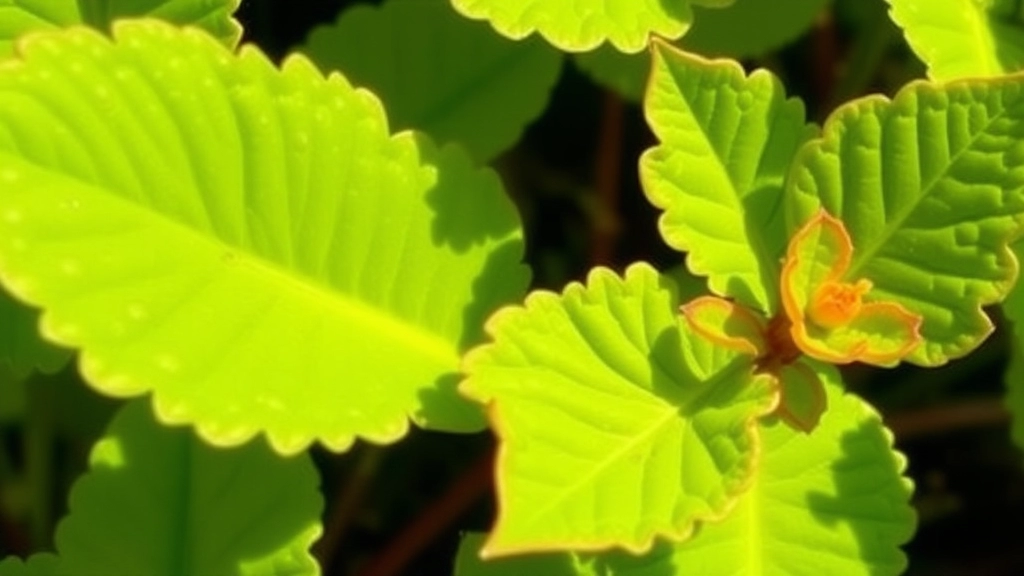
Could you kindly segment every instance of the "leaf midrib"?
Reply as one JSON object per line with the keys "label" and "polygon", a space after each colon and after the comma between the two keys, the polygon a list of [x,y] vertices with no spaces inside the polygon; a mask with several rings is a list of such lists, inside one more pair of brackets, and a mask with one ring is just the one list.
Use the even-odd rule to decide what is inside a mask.
{"label": "leaf midrib", "polygon": [[[579,491],[594,478],[642,444],[642,442],[672,422],[680,419],[680,411],[690,412],[694,407],[699,407],[702,399],[713,393],[721,382],[727,380],[744,369],[746,363],[733,361],[709,380],[700,384],[704,389],[704,393],[689,400],[687,407],[673,404],[666,399],[648,390],[642,390],[651,400],[661,404],[665,412],[650,425],[634,436],[590,469],[588,473],[582,476],[533,512],[530,519],[523,523],[532,526],[539,522],[544,525],[544,519],[551,511],[559,506],[568,498]],[[688,426],[693,419],[683,419]]]}
{"label": "leaf midrib", "polygon": [[353,319],[364,329],[374,330],[405,344],[437,363],[456,369],[460,358],[457,346],[440,335],[364,302],[356,297],[333,289],[297,271],[288,270],[250,250],[227,243],[214,234],[191,226],[146,205],[128,199],[104,187],[86,182],[45,166],[41,166],[11,154],[26,167],[44,173],[46,178],[66,179],[77,184],[84,195],[98,196],[104,202],[113,202],[142,215],[141,220],[154,227],[173,229],[169,235],[172,239],[182,235],[189,235],[199,239],[203,250],[219,255],[222,260],[238,256],[218,272],[227,273],[227,266],[247,267],[256,270],[259,278],[279,285],[291,295],[308,294],[325,304],[328,309],[341,316]]}

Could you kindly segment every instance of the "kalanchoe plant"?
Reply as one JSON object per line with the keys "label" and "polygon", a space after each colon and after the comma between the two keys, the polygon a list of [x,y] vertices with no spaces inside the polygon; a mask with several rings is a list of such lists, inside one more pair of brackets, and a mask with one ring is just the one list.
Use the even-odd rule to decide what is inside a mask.
{"label": "kalanchoe plant", "polygon": [[[1024,210],[1024,84],[1019,5],[965,1],[960,11],[915,0],[889,0],[893,17],[928,66],[930,79],[910,82],[891,97],[869,96],[841,104],[817,127],[775,74],[691,51],[738,57],[762,53],[805,28],[823,1],[779,6],[769,0],[390,0],[377,7],[358,6],[310,34],[301,51],[274,65],[256,46],[238,48],[237,0],[131,0],[75,3],[32,0],[0,11],[0,366],[0,408],[31,425],[42,403],[6,408],[12,390],[31,397],[41,385],[26,377],[61,370],[75,349],[82,381],[104,396],[138,398],[122,405],[95,446],[50,547],[0,561],[0,576],[48,574],[318,574],[321,568],[309,549],[322,532],[323,499],[308,448],[315,443],[340,454],[361,440],[383,445],[400,441],[412,426],[448,432],[476,432],[489,425],[499,441],[496,466],[497,519],[490,533],[466,535],[456,559],[455,575],[898,574],[908,565],[901,547],[915,530],[907,463],[873,406],[845,388],[841,365],[936,367],[975,351],[995,328],[985,307],[1001,304],[1018,326],[1012,371],[1024,368],[1024,292],[1017,283]],[[643,193],[659,211],[660,236],[685,259],[685,270],[659,270],[648,262],[595,270],[560,291],[528,291],[522,224],[495,171],[477,166],[508,149],[544,106],[564,59],[558,50],[573,52],[580,67],[641,103],[657,143],[639,159]],[[719,27],[775,18],[785,22],[731,43]],[[45,458],[32,449],[22,487],[46,476]],[[1019,376],[1007,400],[1015,414],[1024,409]],[[949,50],[946,33],[974,38],[967,50]],[[50,530],[46,510],[35,515],[34,528]],[[1,458],[0,479],[12,477]]]}

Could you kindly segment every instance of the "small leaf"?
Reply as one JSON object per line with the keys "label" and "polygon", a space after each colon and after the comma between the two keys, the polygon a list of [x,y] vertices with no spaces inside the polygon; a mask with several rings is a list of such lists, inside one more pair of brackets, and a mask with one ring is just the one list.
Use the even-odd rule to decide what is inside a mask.
{"label": "small leaf", "polygon": [[765,339],[767,325],[766,320],[745,308],[725,299],[707,296],[696,299],[682,306],[681,311],[693,331],[717,344],[738,352],[759,356],[766,352],[767,346]]}
{"label": "small leaf", "polygon": [[925,366],[939,365],[972,351],[992,331],[992,324],[981,307],[1002,300],[1017,274],[1018,265],[1006,245],[1024,225],[1024,76],[955,82],[942,86],[917,81],[904,88],[890,101],[876,95],[840,107],[828,120],[822,137],[802,147],[787,183],[786,206],[788,227],[793,231],[807,223],[822,208],[842,221],[856,248],[845,276],[850,280],[870,280],[874,300],[895,302],[921,317],[923,342],[907,359]]}
{"label": "small leaf", "polygon": [[479,430],[484,416],[454,391],[462,350],[481,339],[483,319],[501,303],[520,299],[528,282],[518,217],[494,172],[478,169],[454,146],[438,150],[428,139],[406,132],[390,138],[379,102],[366,91],[353,89],[339,74],[325,80],[306,59],[291,57],[279,71],[251,46],[236,56],[197,29],[179,30],[157,21],[123,21],[115,29],[116,43],[84,28],[34,37],[22,44],[25,61],[0,69],[0,279],[18,297],[43,308],[42,332],[55,343],[81,348],[81,371],[92,387],[119,398],[153,392],[155,409],[163,422],[195,424],[203,438],[220,445],[236,445],[263,431],[278,451],[294,454],[318,439],[333,450],[345,450],[357,436],[384,443],[403,437],[410,418],[423,427],[455,431]]}
{"label": "small leaf", "polygon": [[776,414],[783,420],[795,429],[808,433],[812,432],[818,425],[822,416],[827,408],[826,396],[824,388],[814,369],[810,368],[803,360],[796,363],[780,366],[777,376],[780,387],[780,402]]}
{"label": "small leaf", "polygon": [[495,342],[469,351],[461,391],[488,406],[488,412],[501,444],[497,462],[499,517],[484,552],[490,556],[554,549],[595,550],[618,546],[635,553],[647,550],[657,535],[677,541],[689,537],[696,521],[721,518],[749,482],[757,457],[756,419],[775,408],[778,393],[771,377],[752,375],[753,360],[695,336],[675,312],[676,288],[646,264],[636,264],[621,279],[605,269],[595,269],[585,285],[570,284],[561,295],[539,291],[529,295],[524,306],[501,309],[487,324]]}
{"label": "small leaf", "polygon": [[888,0],[891,18],[903,29],[905,37],[913,50],[928,67],[928,74],[932,79],[943,80],[966,77],[996,76],[1024,69],[1024,43],[1020,40],[1024,32],[1024,13],[1016,0],[947,0],[943,4],[931,0]]}
{"label": "small leaf", "polygon": [[892,302],[870,301],[872,284],[869,280],[849,278],[848,272],[855,250],[843,223],[822,210],[791,238],[781,279],[783,304],[790,323],[793,342],[805,353],[817,359],[840,364],[856,361],[890,367],[912,352],[922,342],[919,332],[921,317]]}
{"label": "small leaf", "polygon": [[185,574],[306,575],[320,574],[309,548],[320,534],[319,516],[324,505],[318,490],[319,477],[308,454],[286,459],[277,456],[260,442],[229,451],[208,446],[184,429],[169,429],[154,422],[147,404],[138,400],[125,406],[114,419],[106,436],[97,443],[90,458],[90,469],[72,488],[68,516],[59,524],[56,536],[60,572],[70,574],[132,574],[157,576]]}
{"label": "small leaf", "polygon": [[709,276],[710,291],[771,315],[777,303],[778,262],[788,237],[784,229],[781,208],[782,188],[785,174],[798,146],[810,135],[799,100],[786,98],[779,80],[763,69],[747,77],[734,61],[708,61],[659,43],[655,45],[653,74],[645,103],[646,117],[661,144],[645,152],[641,160],[641,177],[645,193],[655,206],[665,211],[659,220],[659,231],[672,248],[688,252],[687,263],[693,273]]}
{"label": "small leaf", "polygon": [[14,40],[30,32],[52,30],[78,24],[85,24],[100,30],[107,31],[116,19],[145,16],[159,18],[175,24],[196,26],[207,31],[222,41],[228,47],[236,46],[242,34],[242,27],[232,16],[240,4],[240,0],[105,0],[100,2],[39,0],[12,0],[0,4],[0,58],[13,54]]}
{"label": "small leaf", "polygon": [[782,2],[775,0],[740,0],[723,9],[712,9],[696,8],[694,12],[694,25],[679,42],[686,50],[710,56],[740,59],[760,56],[769,51],[777,49],[789,43],[808,30],[815,18],[825,10],[832,0],[789,0]]}
{"label": "small leaf", "polygon": [[900,548],[913,534],[916,523],[914,509],[909,505],[913,483],[905,477],[906,459],[892,448],[893,440],[875,410],[854,395],[844,395],[835,369],[820,365],[814,369],[825,383],[830,408],[812,433],[803,434],[778,421],[762,425],[763,457],[752,485],[724,520],[705,523],[691,541],[676,544],[662,543],[641,557],[615,552],[596,554],[559,553],[488,561],[477,559],[481,537],[464,537],[459,553],[455,576],[665,576],[675,574],[733,574],[805,576],[835,575],[896,576],[906,568],[907,560]]}
{"label": "small leaf", "polygon": [[667,2],[663,0],[451,0],[454,8],[469,18],[488,20],[499,33],[517,41],[536,31],[557,48],[570,52],[582,52],[591,50],[606,41],[622,52],[635,53],[644,49],[652,35],[672,39],[677,38],[684,34],[691,21],[690,2],[686,0]]}
{"label": "small leaf", "polygon": [[441,142],[455,141],[463,144],[477,161],[487,162],[515,143],[525,126],[542,112],[561,69],[562,55],[537,38],[519,43],[503,38],[484,24],[462,18],[443,0],[390,0],[379,7],[358,5],[344,11],[335,24],[314,29],[301,50],[322,68],[342,71],[351,82],[371,89],[385,104],[393,130],[422,129]]}

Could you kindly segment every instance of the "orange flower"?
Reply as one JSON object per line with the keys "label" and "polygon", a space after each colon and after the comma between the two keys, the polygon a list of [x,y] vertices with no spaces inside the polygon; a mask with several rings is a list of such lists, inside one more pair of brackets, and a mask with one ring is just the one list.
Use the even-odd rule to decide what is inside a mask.
{"label": "orange flower", "polygon": [[802,356],[839,364],[858,361],[881,366],[892,366],[913,350],[921,341],[919,330],[922,319],[894,302],[880,302],[871,300],[872,283],[866,279],[848,281],[845,276],[850,267],[853,251],[852,241],[841,222],[822,210],[796,233],[790,242],[781,276],[782,313],[768,321],[760,314],[728,300],[711,296],[699,297],[680,308],[688,324],[695,333],[725,348],[754,356],[755,370],[773,375],[780,389],[780,401],[776,414],[795,428],[808,432],[813,430],[826,407],[824,388],[814,369]]}
{"label": "orange flower", "polygon": [[790,241],[781,277],[782,305],[791,325],[790,330],[793,341],[805,354],[818,359],[839,364],[857,361],[880,366],[892,366],[912,351],[922,341],[919,331],[922,319],[895,302],[871,301],[872,282],[865,279],[850,281],[845,278],[851,262],[853,251],[852,241],[841,221],[822,210],[798,231]]}

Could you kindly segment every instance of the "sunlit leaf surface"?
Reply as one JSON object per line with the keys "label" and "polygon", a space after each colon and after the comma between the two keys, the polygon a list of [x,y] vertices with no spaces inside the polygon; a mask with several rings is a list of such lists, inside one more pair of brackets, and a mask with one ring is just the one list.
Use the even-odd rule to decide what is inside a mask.
{"label": "sunlit leaf surface", "polygon": [[901,27],[910,46],[927,66],[930,77],[937,80],[947,80],[964,77],[995,76],[1024,69],[1024,13],[1018,0],[945,0],[941,2],[930,0],[886,0],[891,7],[890,16]]}
{"label": "sunlit leaf surface", "polygon": [[992,331],[992,324],[981,307],[1002,300],[1016,277],[1018,266],[1007,245],[1024,221],[1024,77],[1006,77],[984,81],[956,82],[943,86],[920,82],[909,84],[890,101],[877,95],[845,104],[827,120],[822,137],[802,147],[787,185],[787,225],[795,231],[822,208],[842,221],[853,241],[853,259],[843,278],[847,281],[865,279],[873,283],[872,294],[879,300],[894,301],[924,318],[921,331],[924,341],[907,359],[921,365],[938,365],[972,351]]}
{"label": "sunlit leaf surface", "polygon": [[453,391],[462,349],[480,338],[482,321],[497,304],[521,298],[527,280],[517,215],[493,172],[478,169],[456,148],[437,149],[427,139],[408,132],[390,138],[379,101],[335,75],[326,80],[302,57],[290,58],[279,71],[252,47],[236,56],[199,30],[182,31],[155,21],[125,22],[115,28],[116,44],[85,28],[35,37],[23,44],[24,62],[0,70],[0,278],[11,292],[44,309],[43,332],[54,342],[82,349],[81,369],[89,384],[112,396],[133,396],[152,391],[158,416],[167,423],[191,423],[210,442],[231,446],[264,431],[278,451],[295,453],[316,439],[337,450],[346,449],[357,435],[383,443],[402,437],[410,417],[421,425],[446,430],[475,430],[484,426],[481,413]]}
{"label": "sunlit leaf surface", "polygon": [[231,16],[239,6],[240,0],[114,0],[92,1],[58,0],[1,0],[0,5],[0,57],[12,54],[15,39],[29,32],[51,30],[78,24],[83,24],[102,30],[107,30],[115,19],[121,18],[149,16],[182,25],[190,25],[202,28],[218,38],[227,46],[236,46],[242,34],[241,25]]}
{"label": "sunlit leaf surface", "polygon": [[455,9],[470,18],[488,20],[499,33],[514,39],[522,39],[535,31],[559,49],[571,52],[590,51],[606,41],[622,52],[635,53],[645,48],[651,35],[674,39],[684,34],[692,19],[689,0],[666,1],[662,0],[450,0]]}
{"label": "sunlit leaf surface", "polygon": [[644,191],[653,204],[664,211],[658,227],[669,246],[688,253],[687,264],[693,273],[709,276],[710,289],[718,295],[731,297],[748,306],[771,313],[778,305],[779,260],[788,238],[783,223],[781,204],[783,180],[797,147],[810,135],[800,101],[786,98],[779,80],[764,69],[747,76],[736,62],[725,60],[709,61],[659,43],[655,48],[652,78],[645,102],[645,113],[660,144],[643,155],[640,168]]}
{"label": "sunlit leaf surface", "polygon": [[484,551],[491,556],[551,549],[595,550],[618,546],[634,552],[646,552],[657,535],[678,541],[690,536],[696,521],[723,517],[748,484],[757,462],[756,419],[774,408],[778,397],[772,378],[753,375],[753,357],[721,347],[693,334],[676,312],[678,300],[675,286],[644,263],[629,267],[623,279],[604,268],[591,272],[586,285],[570,284],[562,294],[534,292],[523,306],[502,309],[487,322],[494,342],[470,351],[464,366],[468,376],[460,389],[487,406],[492,425],[501,442],[497,465],[499,510],[497,523]]}
{"label": "sunlit leaf surface", "polygon": [[678,574],[781,574],[797,576],[818,576],[825,574],[892,576],[902,573],[908,563],[900,547],[911,538],[917,521],[909,502],[913,484],[904,476],[906,459],[892,448],[892,435],[884,428],[877,413],[859,397],[843,394],[835,369],[818,367],[819,375],[826,381],[829,407],[817,428],[809,436],[777,421],[761,425],[763,457],[753,484],[723,521],[705,523],[692,540],[678,544],[661,543],[644,556],[636,557],[623,553],[585,554],[560,553],[486,561],[479,558],[482,536],[471,535],[463,539],[457,559],[456,576],[516,576],[526,574],[549,576],[666,576]]}

